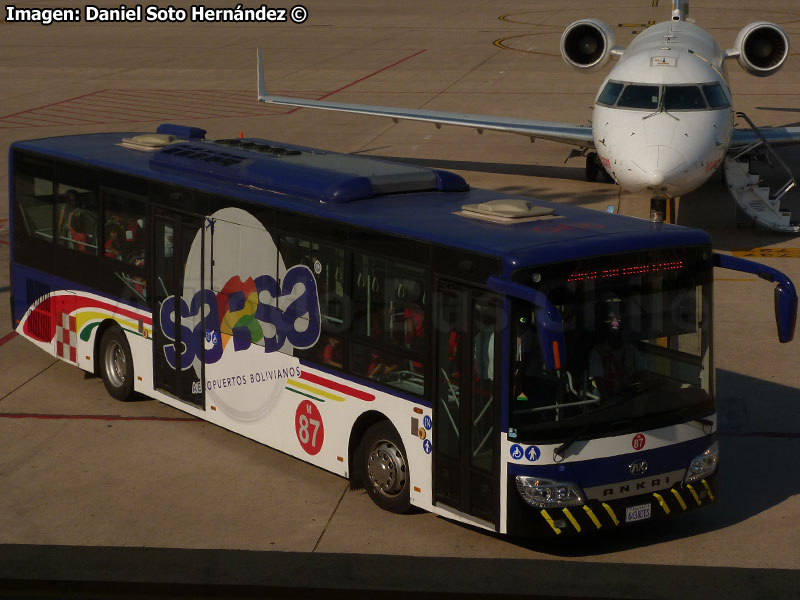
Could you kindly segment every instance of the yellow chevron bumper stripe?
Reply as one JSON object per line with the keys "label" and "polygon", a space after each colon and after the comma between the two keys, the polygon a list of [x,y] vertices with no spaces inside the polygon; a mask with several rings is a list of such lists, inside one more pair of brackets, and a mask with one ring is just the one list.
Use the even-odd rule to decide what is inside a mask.
{"label": "yellow chevron bumper stripe", "polygon": [[684,511],[687,510],[687,506],[679,492],[678,493],[677,489],[673,488],[671,491],[678,501],[679,504]]}
{"label": "yellow chevron bumper stripe", "polygon": [[606,503],[602,503],[602,505],[611,518],[615,525],[615,526],[619,526],[619,522],[612,508]]}
{"label": "yellow chevron bumper stripe", "polygon": [[581,530],[581,526],[569,510],[567,507],[561,510],[565,515],[579,534]]}
{"label": "yellow chevron bumper stripe", "polygon": [[550,516],[545,509],[542,509],[541,514],[551,527],[557,535],[560,535],[561,529],[556,526],[553,520]]}
{"label": "yellow chevron bumper stripe", "polygon": [[657,493],[653,493],[653,495],[667,515],[670,514],[670,509],[669,507],[661,495]]}
{"label": "yellow chevron bumper stripe", "polygon": [[596,527],[598,530],[603,526],[597,517],[588,505],[584,505],[583,508],[592,521]]}

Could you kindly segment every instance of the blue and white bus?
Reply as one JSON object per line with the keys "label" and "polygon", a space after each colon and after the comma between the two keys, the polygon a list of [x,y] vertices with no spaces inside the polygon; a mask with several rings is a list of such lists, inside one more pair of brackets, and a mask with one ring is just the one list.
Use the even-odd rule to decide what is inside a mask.
{"label": "blue and white bus", "polygon": [[257,139],[209,140],[199,128],[163,124],[155,133],[99,133],[16,142],[10,149],[12,316],[17,332],[50,354],[102,378],[109,393],[120,401],[142,394],[352,480],[385,509],[402,513],[412,506],[499,533],[552,537],[610,530],[633,523],[669,517],[714,502],[719,454],[714,389],[712,274],[715,266],[751,272],[775,283],[776,321],[781,342],[792,339],[798,297],[790,280],[773,268],[714,253],[706,232],[470,188],[460,176],[447,172]]}

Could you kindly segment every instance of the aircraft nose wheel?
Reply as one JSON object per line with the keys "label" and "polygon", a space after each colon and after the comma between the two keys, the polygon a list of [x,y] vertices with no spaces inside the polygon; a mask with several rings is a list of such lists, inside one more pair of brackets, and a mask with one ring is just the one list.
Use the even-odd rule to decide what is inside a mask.
{"label": "aircraft nose wheel", "polygon": [[650,201],[650,222],[657,223],[664,222],[666,213],[667,204],[667,200],[664,198],[652,197]]}

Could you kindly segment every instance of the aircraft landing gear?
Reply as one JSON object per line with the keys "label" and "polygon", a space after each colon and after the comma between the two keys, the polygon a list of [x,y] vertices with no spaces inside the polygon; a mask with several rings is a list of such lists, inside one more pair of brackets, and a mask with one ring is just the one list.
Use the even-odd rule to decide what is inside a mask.
{"label": "aircraft landing gear", "polygon": [[654,223],[661,223],[665,222],[674,224],[676,220],[678,202],[677,198],[658,198],[654,196],[650,200],[650,221]]}
{"label": "aircraft landing gear", "polygon": [[603,166],[596,152],[589,152],[586,156],[586,170],[585,175],[586,181],[593,182],[613,183],[614,179],[610,175]]}

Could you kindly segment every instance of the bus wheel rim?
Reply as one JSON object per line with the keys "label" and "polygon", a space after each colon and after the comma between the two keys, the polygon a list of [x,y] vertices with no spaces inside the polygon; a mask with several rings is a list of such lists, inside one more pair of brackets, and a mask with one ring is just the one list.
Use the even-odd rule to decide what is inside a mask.
{"label": "bus wheel rim", "polygon": [[105,357],[105,370],[108,376],[109,381],[113,386],[118,388],[123,386],[125,382],[125,378],[127,370],[127,364],[125,354],[121,345],[118,342],[114,341],[108,345]]}
{"label": "bus wheel rim", "polygon": [[397,447],[386,439],[374,445],[368,457],[367,466],[367,472],[369,480],[374,489],[384,496],[396,496],[404,488],[406,476],[406,465],[403,455]]}

